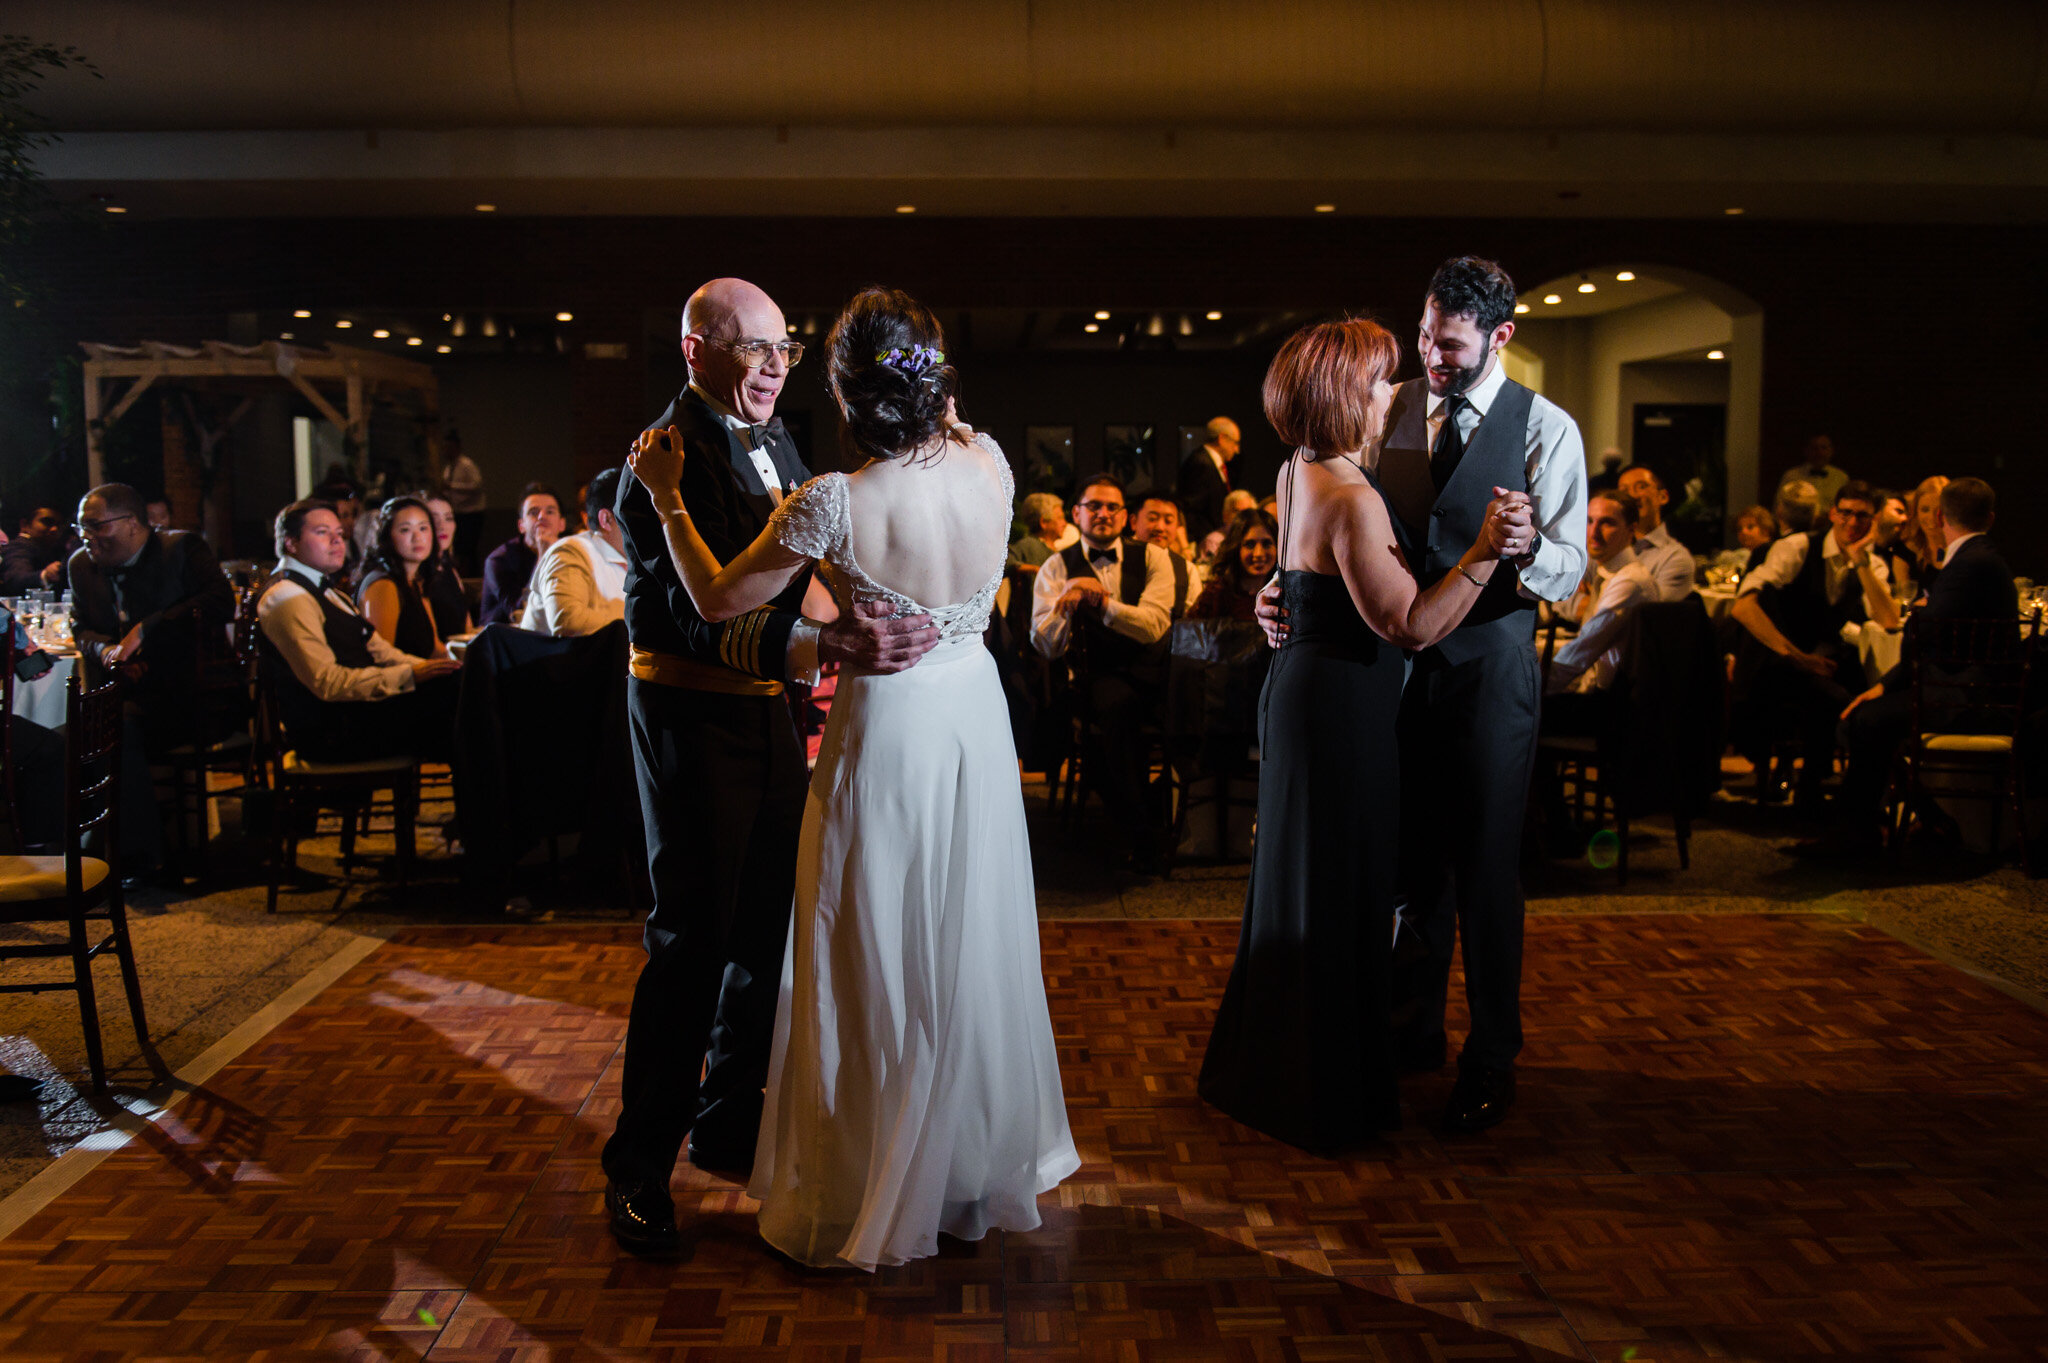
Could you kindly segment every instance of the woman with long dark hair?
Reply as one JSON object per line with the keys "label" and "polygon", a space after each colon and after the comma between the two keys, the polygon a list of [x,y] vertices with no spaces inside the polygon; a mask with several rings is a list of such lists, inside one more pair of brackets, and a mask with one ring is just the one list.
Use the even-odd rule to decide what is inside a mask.
{"label": "woman with long dark hair", "polygon": [[357,594],[359,609],[380,635],[404,653],[423,658],[446,658],[448,652],[424,593],[424,586],[436,573],[440,559],[431,510],[418,496],[402,495],[387,500],[376,514],[373,546],[364,564],[364,570]]}
{"label": "woman with long dark hair", "polygon": [[1307,327],[1284,343],[1265,377],[1264,404],[1269,422],[1295,453],[1279,474],[1279,570],[1291,632],[1273,660],[1261,700],[1257,831],[1240,945],[1200,1073],[1199,1093],[1235,1119],[1302,1148],[1326,1154],[1355,1147],[1400,1123],[1389,1020],[1394,897],[1400,842],[1400,765],[1396,726],[1406,674],[1404,651],[1428,647],[1457,627],[1511,547],[1505,512],[1522,494],[1495,499],[1478,539],[1444,579],[1424,590],[1408,569],[1374,474],[1399,352],[1392,335],[1373,321],[1354,319]]}
{"label": "woman with long dark hair", "polygon": [[424,585],[422,593],[432,611],[437,631],[443,640],[472,633],[473,618],[462,576],[456,566],[453,543],[457,528],[457,515],[449,499],[436,493],[415,493],[427,506],[432,517],[437,551],[432,573]]}
{"label": "woman with long dark hair", "polygon": [[697,531],[679,494],[683,444],[676,430],[643,434],[629,461],[661,516],[670,554],[697,610],[708,621],[732,619],[768,601],[816,561],[843,611],[880,599],[901,615],[929,614],[941,640],[910,669],[889,674],[842,670],[806,806],[799,849],[795,910],[750,1193],[761,1201],[760,1230],[770,1244],[803,1264],[871,1268],[936,1253],[939,1232],[976,1240],[989,1230],[1037,1227],[1036,1197],[1079,1167],[1067,1122],[1040,966],[1034,886],[1015,751],[995,661],[981,640],[1003,572],[1015,485],[996,443],[956,421],[957,375],[933,314],[899,291],[869,288],[851,300],[827,338],[828,378],[862,468],[815,478],[781,502],[761,537],[721,567]]}
{"label": "woman with long dark hair", "polygon": [[1277,563],[1277,523],[1271,515],[1254,507],[1239,513],[1231,522],[1218,549],[1206,586],[1186,613],[1189,619],[1228,619],[1254,622],[1257,594],[1269,579]]}

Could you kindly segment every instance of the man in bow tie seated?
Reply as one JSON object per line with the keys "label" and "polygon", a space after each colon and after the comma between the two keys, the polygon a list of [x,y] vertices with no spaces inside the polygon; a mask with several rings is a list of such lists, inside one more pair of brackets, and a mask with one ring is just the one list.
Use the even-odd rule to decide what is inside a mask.
{"label": "man in bow tie seated", "polygon": [[1097,751],[1083,753],[1084,764],[1092,766],[1108,808],[1125,821],[1133,862],[1141,871],[1155,868],[1162,851],[1164,815],[1146,795],[1149,774],[1142,729],[1158,716],[1164,686],[1165,641],[1171,622],[1176,585],[1171,555],[1159,545],[1121,538],[1128,512],[1124,487],[1117,479],[1104,474],[1088,482],[1073,510],[1081,541],[1045,560],[1034,580],[1031,632],[1034,645],[1048,660],[1071,656],[1077,698],[1090,716]]}
{"label": "man in bow tie seated", "polygon": [[154,869],[159,859],[161,830],[147,758],[192,739],[192,694],[199,681],[201,631],[221,632],[234,615],[234,594],[206,540],[199,533],[151,528],[145,499],[125,484],[107,484],[89,491],[79,504],[76,524],[85,544],[71,555],[68,571],[74,597],[74,638],[95,683],[107,675],[119,676],[126,687],[127,750],[123,784],[124,861],[131,876]]}
{"label": "man in bow tie seated", "polygon": [[349,539],[332,504],[307,498],[284,507],[275,520],[275,546],[280,559],[256,606],[263,663],[273,680],[288,742],[303,757],[318,761],[346,761],[405,754],[434,759],[445,758],[451,748],[458,662],[409,656],[381,637],[333,580],[346,566]]}

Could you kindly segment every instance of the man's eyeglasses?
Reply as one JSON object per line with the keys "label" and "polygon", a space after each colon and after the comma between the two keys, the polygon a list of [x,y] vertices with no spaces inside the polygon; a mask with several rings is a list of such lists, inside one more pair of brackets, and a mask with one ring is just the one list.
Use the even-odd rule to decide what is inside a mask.
{"label": "man's eyeglasses", "polygon": [[748,369],[760,368],[766,364],[772,354],[781,354],[785,367],[793,367],[799,363],[806,349],[801,342],[754,340],[737,341],[699,336],[698,339],[730,351],[739,358]]}
{"label": "man's eyeglasses", "polygon": [[131,512],[120,515],[96,520],[81,519],[70,528],[81,536],[90,536],[98,534],[110,527],[124,521],[137,519]]}
{"label": "man's eyeglasses", "polygon": [[1122,513],[1127,509],[1123,503],[1110,503],[1097,500],[1089,500],[1077,504],[1083,509],[1095,514],[1112,513]]}

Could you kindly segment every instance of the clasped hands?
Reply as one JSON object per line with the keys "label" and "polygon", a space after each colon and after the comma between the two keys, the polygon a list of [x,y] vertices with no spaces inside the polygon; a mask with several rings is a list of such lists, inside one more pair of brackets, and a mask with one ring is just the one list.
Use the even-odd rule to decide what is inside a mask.
{"label": "clasped hands", "polygon": [[1090,577],[1072,580],[1064,593],[1057,599],[1052,608],[1062,619],[1071,619],[1076,610],[1083,607],[1100,608],[1107,599],[1107,593],[1099,579]]}

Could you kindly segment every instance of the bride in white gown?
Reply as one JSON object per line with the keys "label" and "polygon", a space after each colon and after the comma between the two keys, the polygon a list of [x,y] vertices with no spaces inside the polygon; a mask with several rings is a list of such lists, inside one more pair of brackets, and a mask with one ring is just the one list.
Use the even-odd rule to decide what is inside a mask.
{"label": "bride in white gown", "polygon": [[965,1239],[1039,1226],[1036,1199],[1079,1167],[1068,1125],[1040,969],[1034,884],[1008,711],[983,634],[1002,575],[1015,486],[1000,449],[953,419],[955,379],[935,317],[902,292],[869,288],[848,304],[826,341],[830,382],[856,446],[872,459],[855,473],[817,476],[783,501],[759,539],[722,567],[707,550],[678,495],[681,440],[643,434],[630,463],[652,496],[683,581],[706,620],[725,620],[763,604],[816,560],[842,609],[876,598],[932,617],[941,639],[915,666],[896,674],[841,673],[803,818],[794,913],[751,1193],[761,1201],[760,1232],[775,1248],[806,1265],[869,1268],[935,1254],[940,1231]]}

